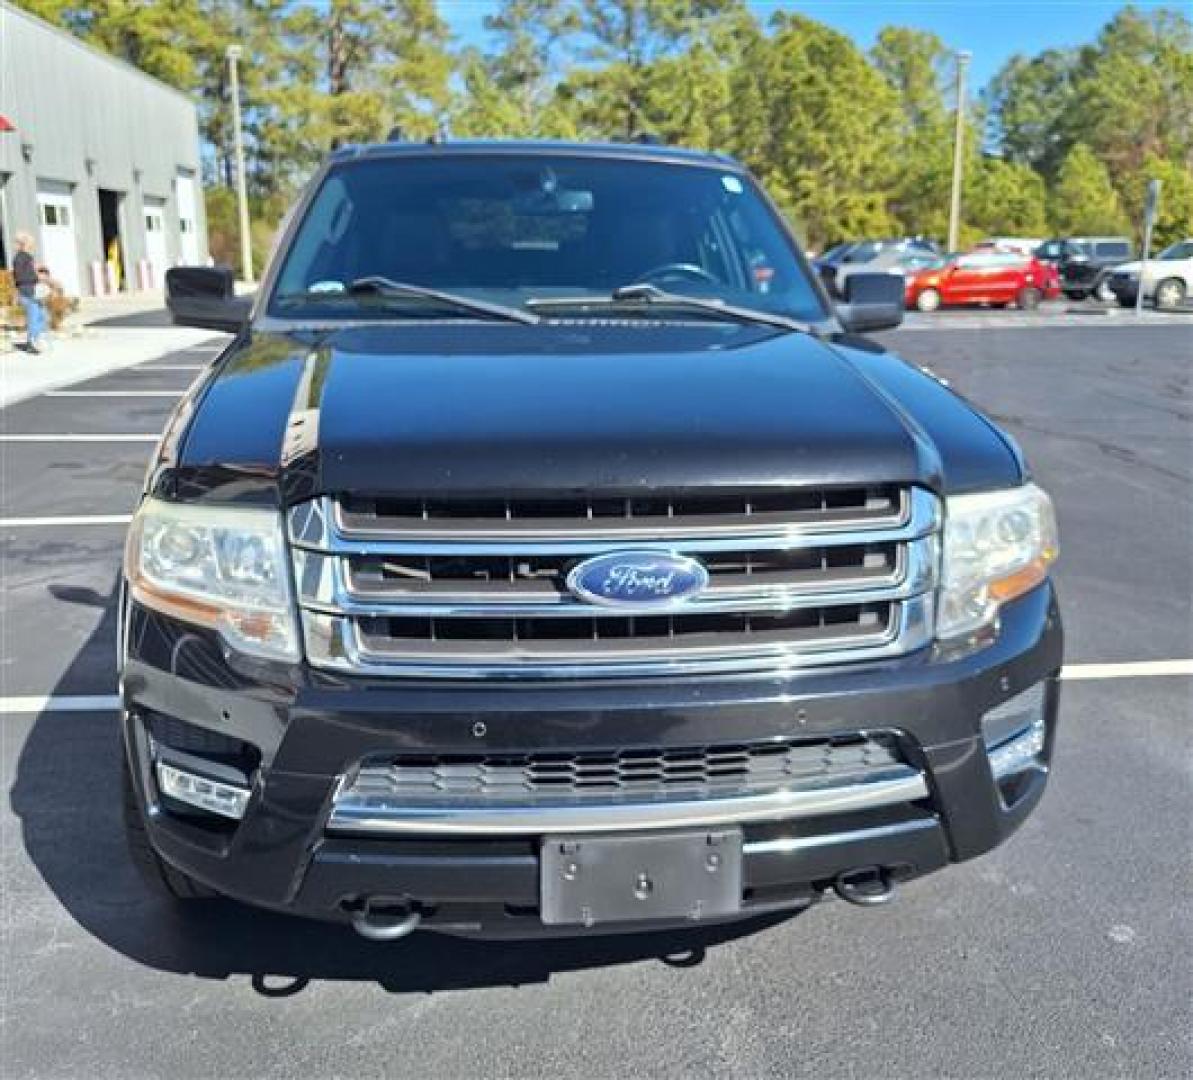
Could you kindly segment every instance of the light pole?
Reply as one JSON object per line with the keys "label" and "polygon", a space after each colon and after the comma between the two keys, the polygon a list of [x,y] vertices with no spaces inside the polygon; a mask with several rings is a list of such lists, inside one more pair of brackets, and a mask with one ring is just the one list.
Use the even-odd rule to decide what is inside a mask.
{"label": "light pole", "polygon": [[242,279],[251,284],[253,280],[251,241],[242,133],[238,70],[237,64],[242,52],[239,45],[229,45],[226,51],[229,67],[230,86],[233,114],[233,131],[239,226],[241,249]]}
{"label": "light pole", "polygon": [[958,250],[959,240],[961,197],[964,157],[965,91],[965,77],[967,67],[972,57],[972,52],[960,51],[955,54],[956,64],[956,93],[954,153],[947,248],[950,252]]}

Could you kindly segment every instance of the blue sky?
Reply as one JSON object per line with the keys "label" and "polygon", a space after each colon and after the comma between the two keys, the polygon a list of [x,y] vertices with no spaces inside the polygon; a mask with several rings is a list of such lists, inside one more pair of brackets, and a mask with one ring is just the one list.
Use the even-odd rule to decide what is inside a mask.
{"label": "blue sky", "polygon": [[[762,19],[777,10],[796,10],[818,19],[850,35],[862,48],[868,48],[883,25],[898,24],[934,31],[952,48],[970,50],[974,55],[971,67],[972,86],[981,88],[1010,56],[1018,52],[1035,53],[1047,48],[1080,45],[1094,38],[1103,24],[1125,4],[1111,0],[897,0],[750,0],[750,5]],[[470,44],[484,44],[483,17],[497,6],[492,0],[440,0],[440,9],[461,39]],[[1136,2],[1138,8],[1166,6],[1157,0]],[[1168,6],[1178,7],[1187,0],[1171,0]]]}

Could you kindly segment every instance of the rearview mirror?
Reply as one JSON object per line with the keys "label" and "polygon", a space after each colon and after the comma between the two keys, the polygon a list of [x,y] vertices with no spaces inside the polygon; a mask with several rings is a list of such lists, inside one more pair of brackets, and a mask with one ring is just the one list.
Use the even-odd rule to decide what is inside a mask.
{"label": "rearview mirror", "polygon": [[903,320],[905,283],[901,275],[861,272],[848,275],[844,284],[845,302],[837,305],[837,315],[844,328],[850,332],[860,333],[897,327]]}
{"label": "rearview mirror", "polygon": [[233,273],[228,266],[202,267],[190,266],[167,269],[165,281],[166,304],[175,325],[233,333],[237,333],[247,324],[251,305],[251,298],[235,296]]}

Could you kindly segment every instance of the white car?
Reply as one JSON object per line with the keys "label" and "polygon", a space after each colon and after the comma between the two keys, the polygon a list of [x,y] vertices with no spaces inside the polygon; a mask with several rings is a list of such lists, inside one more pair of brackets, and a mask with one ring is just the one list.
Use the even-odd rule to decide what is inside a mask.
{"label": "white car", "polygon": [[1170,310],[1181,306],[1188,297],[1193,296],[1193,239],[1186,239],[1172,245],[1147,262],[1135,261],[1116,266],[1108,278],[1109,286],[1120,304],[1125,307],[1134,306],[1139,293],[1142,269],[1142,288],[1144,300],[1153,300],[1158,309]]}
{"label": "white car", "polygon": [[1043,238],[1030,238],[1002,236],[986,238],[977,245],[975,250],[989,249],[994,251],[1014,253],[1031,257],[1044,242]]}

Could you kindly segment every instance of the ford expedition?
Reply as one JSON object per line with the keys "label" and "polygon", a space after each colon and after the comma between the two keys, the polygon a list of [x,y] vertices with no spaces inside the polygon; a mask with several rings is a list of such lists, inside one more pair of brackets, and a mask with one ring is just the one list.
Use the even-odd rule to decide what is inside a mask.
{"label": "ford expedition", "polygon": [[946,386],[863,335],[900,322],[902,279],[854,273],[834,306],[774,207],[742,166],[720,155],[638,145],[397,143],[335,151],[294,207],[252,304],[234,295],[226,270],[182,267],[169,275],[174,320],[235,334],[178,405],[157,448],[128,539],[120,612],[126,819],[133,854],[149,879],[174,898],[222,895],[273,909],[348,923],[369,939],[397,939],[417,927],[492,938],[652,930],[797,910],[830,891],[858,904],[881,904],[902,882],[984,853],[1011,835],[1041,799],[1055,736],[1063,634],[1049,572],[1058,550],[1052,507],[1008,435]]}

